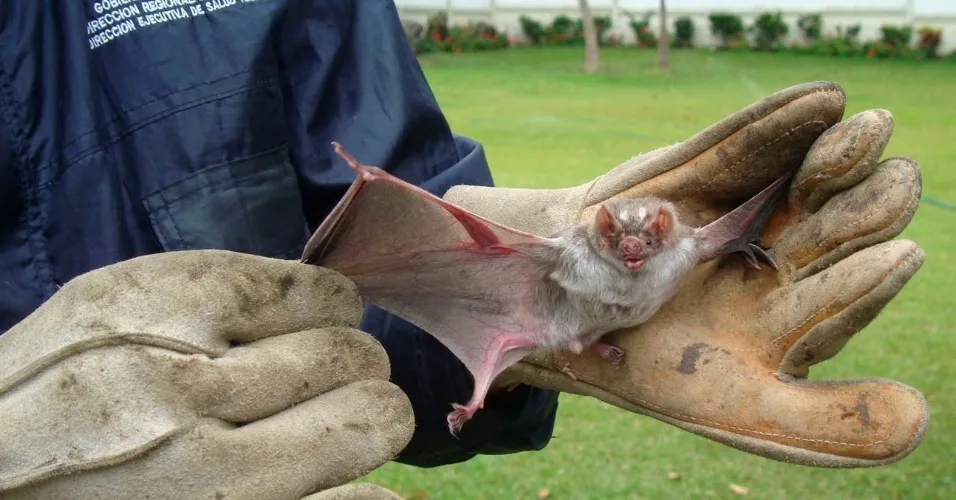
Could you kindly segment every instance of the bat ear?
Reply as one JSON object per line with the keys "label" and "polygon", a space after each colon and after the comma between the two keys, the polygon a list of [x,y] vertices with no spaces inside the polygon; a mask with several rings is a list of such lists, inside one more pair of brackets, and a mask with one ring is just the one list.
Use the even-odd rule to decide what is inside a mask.
{"label": "bat ear", "polygon": [[600,208],[595,216],[595,226],[599,235],[607,241],[611,238],[615,232],[619,231],[621,226],[619,222],[603,204]]}
{"label": "bat ear", "polygon": [[656,216],[650,225],[649,229],[651,233],[660,236],[667,235],[672,231],[674,224],[674,217],[671,211],[666,206],[660,207]]}

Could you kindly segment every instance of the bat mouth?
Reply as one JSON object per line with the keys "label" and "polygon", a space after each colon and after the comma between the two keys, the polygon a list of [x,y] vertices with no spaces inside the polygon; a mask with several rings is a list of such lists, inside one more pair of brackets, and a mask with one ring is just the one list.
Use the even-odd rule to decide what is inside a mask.
{"label": "bat mouth", "polygon": [[623,261],[628,270],[635,271],[643,267],[644,263],[644,259],[636,257],[624,257]]}

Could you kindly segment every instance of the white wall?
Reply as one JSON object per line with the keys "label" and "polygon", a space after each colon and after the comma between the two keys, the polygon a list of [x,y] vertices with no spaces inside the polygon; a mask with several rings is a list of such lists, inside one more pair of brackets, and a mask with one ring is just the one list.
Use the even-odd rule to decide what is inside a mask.
{"label": "white wall", "polygon": [[[880,26],[884,24],[921,26],[927,25],[943,29],[940,53],[945,54],[956,49],[956,0],[674,0],[667,0],[669,29],[673,30],[673,19],[678,16],[690,16],[695,24],[695,43],[700,46],[710,46],[716,41],[710,32],[709,13],[719,10],[739,14],[748,27],[761,12],[781,10],[791,29],[786,41],[798,41],[803,36],[795,23],[802,13],[822,12],[824,32],[833,32],[838,25],[846,26],[861,23],[860,41],[880,38]],[[403,19],[424,22],[428,16],[451,5],[449,20],[453,23],[482,20],[492,23],[516,37],[522,36],[518,18],[524,14],[545,23],[560,14],[579,17],[577,0],[394,0]],[[630,44],[634,38],[626,11],[640,18],[646,12],[657,9],[658,0],[589,0],[595,15],[612,17],[613,26],[611,31],[620,35]],[[651,21],[653,31],[657,32],[657,15]],[[914,33],[914,44],[918,36]]]}

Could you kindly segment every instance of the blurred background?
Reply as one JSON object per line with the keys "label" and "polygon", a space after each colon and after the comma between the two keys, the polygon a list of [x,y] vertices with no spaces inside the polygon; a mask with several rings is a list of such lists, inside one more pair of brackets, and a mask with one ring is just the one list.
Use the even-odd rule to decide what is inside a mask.
{"label": "blurred background", "polygon": [[[665,7],[671,16],[689,19],[698,28],[691,37],[698,46],[712,46],[720,41],[720,35],[711,31],[710,16],[714,14],[731,14],[739,17],[745,29],[753,24],[762,14],[781,14],[784,21],[792,26],[779,41],[786,43],[805,41],[804,32],[798,25],[801,18],[809,14],[825,17],[830,28],[859,26],[859,36],[863,39],[880,38],[885,25],[910,26],[915,30],[924,26],[951,31],[956,30],[956,2],[948,0],[665,0]],[[581,18],[579,0],[394,0],[404,19],[425,23],[428,17],[440,11],[446,11],[452,24],[485,21],[512,36],[519,36],[523,33],[520,18],[524,16],[546,24],[561,14]],[[608,18],[613,23],[606,33],[626,43],[633,43],[638,40],[630,21],[643,18],[649,13],[656,15],[660,8],[660,2],[652,0],[588,0],[587,3],[595,16]],[[945,52],[956,49],[956,35],[943,41],[940,48]],[[651,31],[658,35],[659,27],[655,21]]]}
{"label": "blurred background", "polygon": [[[844,86],[848,101],[844,119],[866,109],[883,108],[894,114],[895,130],[883,157],[903,155],[917,159],[923,171],[923,197],[915,218],[900,237],[915,240],[926,252],[926,263],[895,300],[835,358],[813,368],[810,379],[894,378],[924,392],[933,415],[923,444],[900,463],[872,469],[826,470],[788,465],[749,455],[650,419],[625,412],[593,399],[562,394],[553,441],[543,451],[504,456],[481,456],[462,464],[426,470],[391,463],[361,480],[386,485],[410,499],[579,499],[736,498],[813,499],[817,498],[956,499],[956,379],[951,359],[956,355],[956,278],[956,173],[956,0],[671,0],[661,1],[605,0],[396,0],[408,39],[454,131],[477,140],[484,146],[498,186],[559,187],[586,182],[634,155],[683,140],[737,110],[792,84],[828,79]],[[592,19],[596,35],[588,44],[583,19]]]}

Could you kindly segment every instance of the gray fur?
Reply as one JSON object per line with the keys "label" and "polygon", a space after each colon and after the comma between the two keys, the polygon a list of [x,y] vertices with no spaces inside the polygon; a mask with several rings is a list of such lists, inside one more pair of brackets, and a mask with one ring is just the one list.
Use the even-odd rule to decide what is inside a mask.
{"label": "gray fur", "polygon": [[540,347],[554,349],[568,349],[579,353],[610,331],[640,324],[646,321],[675,293],[681,280],[697,264],[698,242],[695,229],[678,222],[676,209],[671,203],[653,198],[608,201],[605,206],[621,224],[623,233],[644,237],[646,228],[653,220],[661,206],[670,210],[674,220],[672,232],[653,244],[653,253],[638,271],[628,271],[615,249],[604,246],[593,222],[573,227],[551,239],[550,244],[558,254],[550,279],[539,291],[539,303],[544,310],[542,317],[550,318],[550,331]]}

